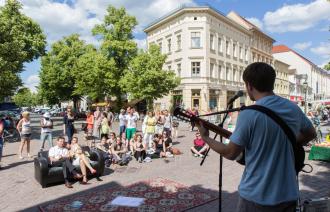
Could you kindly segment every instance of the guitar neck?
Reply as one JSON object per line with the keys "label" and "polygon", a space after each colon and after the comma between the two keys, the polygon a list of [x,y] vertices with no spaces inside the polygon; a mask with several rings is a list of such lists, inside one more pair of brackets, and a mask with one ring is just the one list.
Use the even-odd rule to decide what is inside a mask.
{"label": "guitar neck", "polygon": [[206,129],[211,130],[211,131],[216,133],[226,138],[229,138],[231,136],[232,132],[229,131],[216,125],[211,123],[207,121],[197,117],[193,117],[192,120],[193,121],[198,124],[198,122],[202,122],[203,125]]}

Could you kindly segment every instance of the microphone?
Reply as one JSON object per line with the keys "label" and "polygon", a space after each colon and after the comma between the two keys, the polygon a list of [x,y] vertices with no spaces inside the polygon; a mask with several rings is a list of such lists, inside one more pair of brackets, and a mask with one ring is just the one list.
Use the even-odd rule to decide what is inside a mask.
{"label": "microphone", "polygon": [[234,101],[240,97],[242,97],[244,93],[242,93],[244,92],[240,90],[235,94],[236,95],[229,99],[229,100],[227,104],[228,105],[234,104],[233,103]]}

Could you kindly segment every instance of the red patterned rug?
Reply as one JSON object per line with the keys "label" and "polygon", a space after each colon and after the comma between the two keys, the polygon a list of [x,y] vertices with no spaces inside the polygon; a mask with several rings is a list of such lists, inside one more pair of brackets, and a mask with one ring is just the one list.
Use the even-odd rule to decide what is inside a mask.
{"label": "red patterned rug", "polygon": [[[57,200],[44,205],[40,206],[41,211],[89,211],[140,211],[146,212],[159,211],[167,212],[174,211],[182,211],[205,204],[218,198],[216,192],[194,187],[188,187],[173,181],[161,178],[157,178],[152,180],[135,183],[128,186],[120,187],[120,186],[93,192],[86,192],[79,195],[75,195]],[[111,205],[111,201],[118,196],[136,197],[145,199],[143,204],[138,207],[128,207]]]}

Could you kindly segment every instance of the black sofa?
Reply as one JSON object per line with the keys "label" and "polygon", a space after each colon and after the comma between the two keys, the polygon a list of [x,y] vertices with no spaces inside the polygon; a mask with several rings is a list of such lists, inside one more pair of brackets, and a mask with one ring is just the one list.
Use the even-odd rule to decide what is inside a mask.
{"label": "black sofa", "polygon": [[[34,158],[34,165],[35,179],[39,182],[42,187],[43,188],[44,188],[49,184],[53,184],[57,183],[64,182],[64,179],[62,167],[50,167],[49,163],[48,152],[49,151],[43,151],[38,153],[38,157]],[[99,177],[103,174],[105,165],[103,157],[101,153],[94,149],[90,149],[87,147],[83,147],[83,151],[88,151],[90,155],[91,164],[93,168],[97,171],[97,173],[93,175],[90,173],[88,169],[87,168],[88,177]],[[78,172],[80,172],[80,167],[76,166]]]}

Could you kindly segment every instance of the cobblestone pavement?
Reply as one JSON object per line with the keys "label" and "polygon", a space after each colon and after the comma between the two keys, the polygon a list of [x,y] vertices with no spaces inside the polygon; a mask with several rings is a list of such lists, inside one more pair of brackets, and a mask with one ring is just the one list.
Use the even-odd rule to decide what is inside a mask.
{"label": "cobblestone pavement", "polygon": [[[40,204],[63,197],[88,190],[102,189],[111,185],[127,185],[138,181],[160,177],[166,178],[193,187],[201,187],[217,194],[218,190],[219,174],[219,155],[211,151],[203,166],[199,165],[201,159],[192,156],[189,150],[195,133],[189,132],[188,124],[182,123],[179,128],[179,138],[173,144],[185,154],[169,159],[156,159],[149,163],[140,164],[133,160],[127,167],[116,169],[112,167],[106,170],[101,183],[92,178],[89,185],[82,185],[75,183],[73,189],[68,189],[61,185],[57,185],[49,187],[43,189],[36,181],[34,177],[33,159],[26,159],[20,160],[17,155],[19,143],[9,143],[5,145],[0,176],[0,211],[37,211]],[[301,194],[303,199],[330,196],[330,163],[307,161],[314,166],[314,171],[310,174],[301,174],[299,179]],[[237,188],[244,168],[235,162],[224,160],[223,169],[223,192],[222,211],[234,211],[237,203]],[[37,126],[40,121],[34,117],[33,122],[34,127],[33,138],[31,142],[31,152],[35,156],[40,146],[39,137],[40,130]],[[218,211],[218,200],[214,201],[189,211]],[[54,137],[59,136],[62,132],[62,126],[59,118],[55,120]],[[82,135],[80,132],[80,143],[83,144]],[[114,128],[117,133],[118,126],[116,124]]]}

